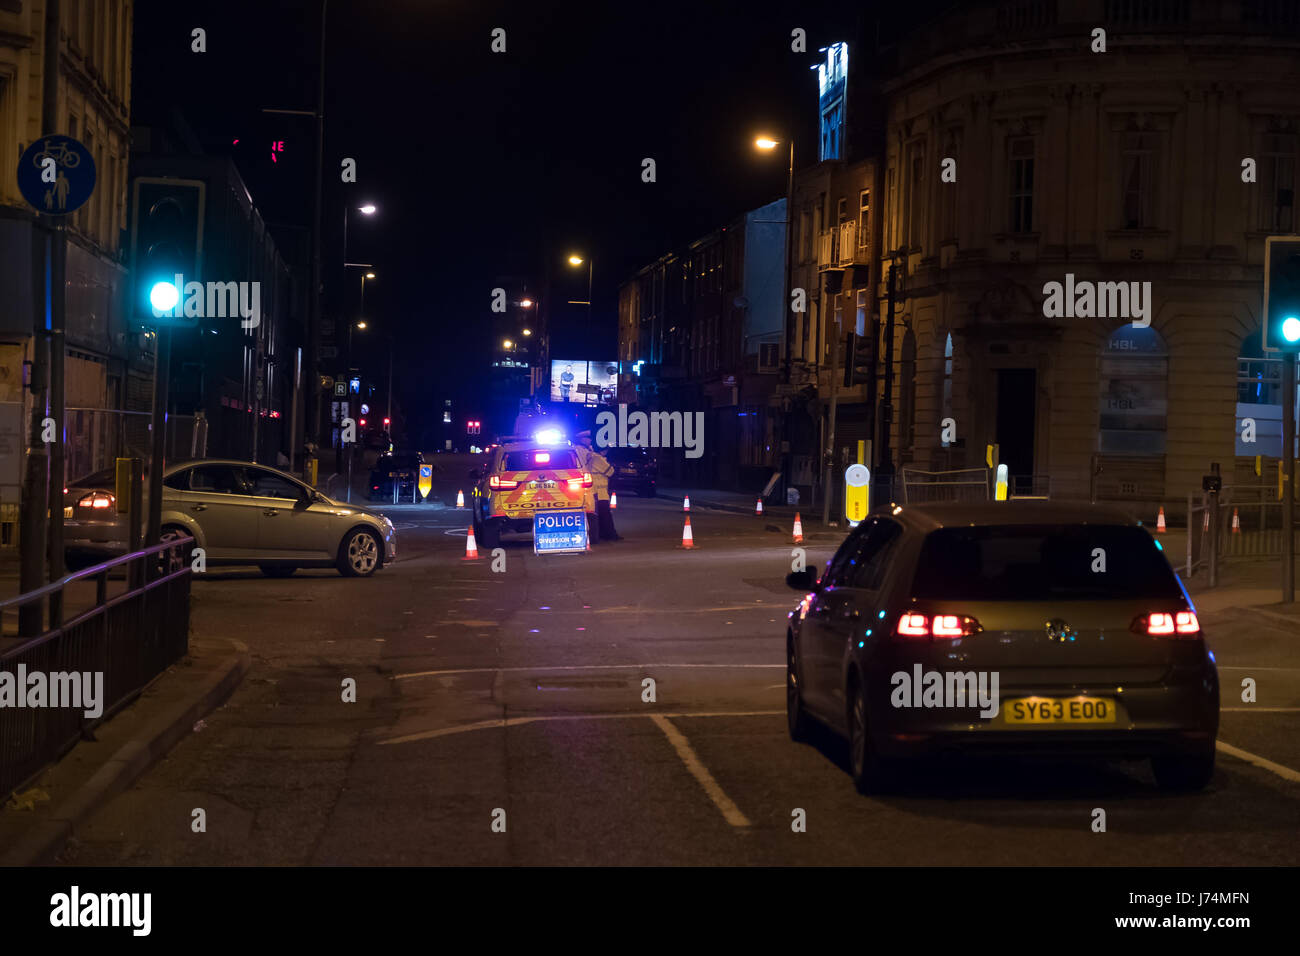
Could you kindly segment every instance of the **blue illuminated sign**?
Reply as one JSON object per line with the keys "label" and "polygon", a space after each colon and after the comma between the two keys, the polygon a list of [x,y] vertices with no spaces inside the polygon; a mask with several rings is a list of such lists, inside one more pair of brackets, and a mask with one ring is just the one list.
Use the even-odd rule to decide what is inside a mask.
{"label": "blue illuminated sign", "polygon": [[587,519],[585,512],[577,511],[553,511],[535,514],[533,533],[535,554],[585,552],[588,546]]}

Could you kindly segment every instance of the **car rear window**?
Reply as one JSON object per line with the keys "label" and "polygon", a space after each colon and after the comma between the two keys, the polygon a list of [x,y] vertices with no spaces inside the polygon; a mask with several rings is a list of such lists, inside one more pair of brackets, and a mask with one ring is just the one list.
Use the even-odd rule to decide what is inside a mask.
{"label": "car rear window", "polygon": [[533,449],[533,450],[509,452],[505,454],[503,471],[526,471],[544,469],[576,469],[578,466],[575,453],[572,449]]}
{"label": "car rear window", "polygon": [[1171,599],[1181,596],[1179,584],[1165,557],[1147,531],[1138,526],[1073,525],[950,527],[931,532],[924,541],[914,581],[913,598],[982,601],[1022,601],[1152,597]]}

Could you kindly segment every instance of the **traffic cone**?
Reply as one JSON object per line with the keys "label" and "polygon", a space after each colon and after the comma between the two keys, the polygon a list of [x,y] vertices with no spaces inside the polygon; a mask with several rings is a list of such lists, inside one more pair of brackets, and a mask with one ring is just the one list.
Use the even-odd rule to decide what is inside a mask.
{"label": "traffic cone", "polygon": [[683,510],[685,512],[690,512],[690,504],[689,495],[684,497]]}
{"label": "traffic cone", "polygon": [[803,534],[800,513],[796,512],[793,528],[793,539],[794,543],[803,543]]}
{"label": "traffic cone", "polygon": [[1156,529],[1156,533],[1164,533],[1168,530],[1162,505],[1159,510]]}
{"label": "traffic cone", "polygon": [[474,532],[471,525],[468,530],[466,549],[466,553],[463,560],[473,560],[479,558]]}
{"label": "traffic cone", "polygon": [[762,500],[760,497],[756,502],[756,508],[755,515],[763,515],[763,509]]}
{"label": "traffic cone", "polygon": [[616,493],[611,493],[610,510],[616,510],[617,506],[617,497]]}
{"label": "traffic cone", "polygon": [[1238,509],[1234,507],[1232,526],[1232,534],[1240,534],[1241,530],[1239,518]]}
{"label": "traffic cone", "polygon": [[681,548],[686,549],[693,549],[693,538],[689,515],[685,517],[681,544]]}
{"label": "traffic cone", "polygon": [[458,491],[456,506],[458,508],[464,508],[465,506],[463,490]]}

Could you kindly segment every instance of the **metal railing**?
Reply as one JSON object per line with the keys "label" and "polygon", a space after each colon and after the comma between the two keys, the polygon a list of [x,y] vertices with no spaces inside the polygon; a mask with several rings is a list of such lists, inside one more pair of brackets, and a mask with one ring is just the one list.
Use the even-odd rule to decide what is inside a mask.
{"label": "metal railing", "polygon": [[[1200,571],[1208,572],[1210,586],[1217,584],[1219,569],[1224,563],[1278,557],[1283,553],[1286,532],[1282,525],[1282,501],[1278,499],[1276,485],[1224,486],[1215,508],[1208,494],[1188,494],[1188,520],[1185,568],[1188,577]],[[1297,530],[1294,526],[1290,532],[1295,535]]]}
{"label": "metal railing", "polygon": [[900,471],[903,504],[914,504],[947,501],[985,501],[991,498],[988,468],[979,468],[932,472],[903,466]]}
{"label": "metal railing", "polygon": [[[186,558],[194,539],[188,536],[167,541],[73,573],[40,588],[0,602],[0,672],[12,674],[16,689],[27,702],[27,688],[18,685],[19,674],[43,674],[48,696],[57,680],[66,689],[77,680],[75,675],[87,675],[91,684],[78,684],[78,689],[100,688],[95,716],[86,716],[90,704],[82,698],[82,706],[48,706],[56,702],[46,697],[39,706],[6,706],[0,709],[0,797],[23,786],[69,750],[92,729],[133,700],[151,680],[187,653],[189,629],[190,565]],[[39,633],[25,637],[6,632],[6,616],[17,612],[20,620],[36,618]],[[109,594],[110,577],[125,584],[118,593]],[[76,600],[89,605],[73,609]]]}

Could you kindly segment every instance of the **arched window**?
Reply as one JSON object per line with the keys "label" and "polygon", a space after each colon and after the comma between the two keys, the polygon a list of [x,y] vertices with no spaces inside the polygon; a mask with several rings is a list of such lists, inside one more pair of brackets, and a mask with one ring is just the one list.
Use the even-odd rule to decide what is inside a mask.
{"label": "arched window", "polygon": [[1111,455],[1149,456],[1164,454],[1166,447],[1167,388],[1168,352],[1162,337],[1151,327],[1135,327],[1130,323],[1115,330],[1107,340],[1101,359],[1100,389],[1099,452]]}

